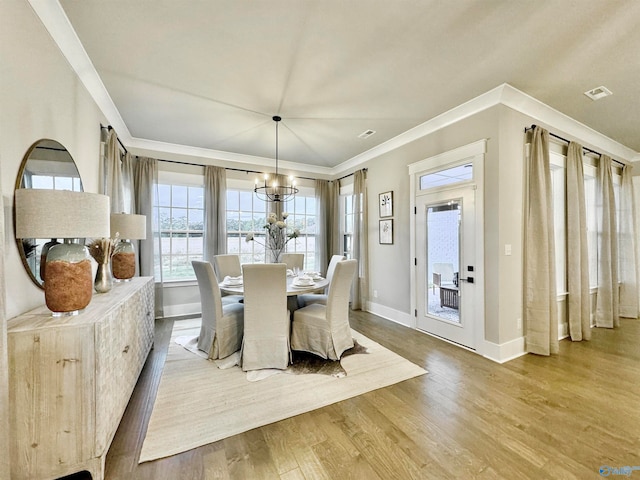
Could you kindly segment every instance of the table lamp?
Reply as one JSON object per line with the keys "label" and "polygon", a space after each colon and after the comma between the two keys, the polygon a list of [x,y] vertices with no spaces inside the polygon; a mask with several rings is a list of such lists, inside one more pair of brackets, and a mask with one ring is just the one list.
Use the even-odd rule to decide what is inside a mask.
{"label": "table lamp", "polygon": [[114,238],[118,234],[120,240],[116,243],[112,259],[112,274],[116,282],[121,281],[128,281],[135,275],[136,267],[136,261],[135,250],[130,240],[140,240],[146,238],[146,215],[122,214],[111,214],[110,221],[110,225],[111,237]]}
{"label": "table lamp", "polygon": [[90,303],[93,290],[93,281],[91,259],[87,247],[78,243],[78,239],[105,237],[109,237],[109,220],[110,200],[108,196],[93,193],[39,189],[16,189],[15,194],[16,238],[51,238],[64,239],[64,243],[53,245],[47,253],[44,283],[45,303],[55,316],[76,315]]}

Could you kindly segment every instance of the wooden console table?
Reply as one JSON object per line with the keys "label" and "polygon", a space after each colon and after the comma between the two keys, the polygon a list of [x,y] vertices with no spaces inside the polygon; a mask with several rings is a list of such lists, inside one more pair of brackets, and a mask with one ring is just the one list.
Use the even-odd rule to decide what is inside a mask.
{"label": "wooden console table", "polygon": [[154,330],[154,283],[152,277],[137,277],[128,282],[114,284],[112,290],[104,294],[95,294],[89,306],[77,316],[53,318],[44,305],[8,321],[8,334],[10,407],[10,451],[12,479],[52,479],[87,470],[94,480],[104,478],[105,457],[153,342]]}

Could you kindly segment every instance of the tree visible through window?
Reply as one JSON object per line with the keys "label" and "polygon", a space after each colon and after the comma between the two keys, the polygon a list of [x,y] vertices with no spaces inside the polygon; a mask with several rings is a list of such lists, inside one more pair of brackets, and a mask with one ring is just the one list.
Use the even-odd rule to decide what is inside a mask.
{"label": "tree visible through window", "polygon": [[[266,202],[257,199],[252,190],[234,189],[227,189],[227,253],[240,255],[240,263],[265,263],[265,228],[268,212]],[[299,237],[287,243],[286,252],[305,253],[305,270],[316,270],[315,262],[316,216],[316,205],[314,196],[308,196],[297,194],[295,199],[284,204],[283,211],[289,214],[286,222],[290,231],[297,228],[300,232]],[[257,241],[245,242],[247,233],[253,233]]]}
{"label": "tree visible through window", "polygon": [[[227,245],[227,253],[240,255],[240,263],[265,263],[264,237],[265,231],[264,227],[267,218],[266,203],[257,199],[252,190],[227,189],[227,209],[226,213]],[[258,241],[246,242],[245,238],[248,233],[254,233]]]}

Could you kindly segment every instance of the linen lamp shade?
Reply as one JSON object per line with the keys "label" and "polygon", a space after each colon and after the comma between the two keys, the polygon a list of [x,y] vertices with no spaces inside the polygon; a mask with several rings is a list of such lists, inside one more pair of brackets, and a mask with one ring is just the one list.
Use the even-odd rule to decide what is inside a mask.
{"label": "linen lamp shade", "polygon": [[44,272],[45,303],[55,316],[76,314],[90,303],[93,289],[91,261],[87,248],[77,243],[72,243],[72,239],[109,236],[109,223],[110,201],[109,197],[93,193],[37,189],[17,189],[15,195],[16,237],[40,239],[49,238],[65,238],[65,243],[52,246],[46,254],[46,268]]}
{"label": "linen lamp shade", "polygon": [[120,241],[116,244],[112,258],[112,273],[116,281],[128,281],[135,275],[136,269],[136,261],[135,250],[132,243],[128,240],[140,240],[146,238],[146,215],[128,214],[111,214],[111,236],[115,237],[118,233]]}
{"label": "linen lamp shade", "polygon": [[146,238],[146,215],[128,214],[120,213],[122,214],[111,214],[110,221],[110,229],[112,239],[119,232],[119,239],[133,239],[137,240]]}
{"label": "linen lamp shade", "polygon": [[16,238],[68,238],[109,237],[109,220],[110,200],[108,196],[93,193],[56,190],[34,189],[16,189],[15,198]]}

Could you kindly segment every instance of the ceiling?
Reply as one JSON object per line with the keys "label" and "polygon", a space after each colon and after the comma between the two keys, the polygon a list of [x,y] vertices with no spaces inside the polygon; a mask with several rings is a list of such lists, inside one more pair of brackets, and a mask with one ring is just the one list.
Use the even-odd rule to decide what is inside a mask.
{"label": "ceiling", "polygon": [[[60,0],[60,4],[113,104],[112,122],[123,140],[149,140],[177,151],[184,147],[273,159],[275,155],[275,126],[271,116],[280,114],[279,159],[311,168],[333,168],[465,102],[506,83],[638,153],[640,149],[640,3],[636,0],[273,0],[251,1],[225,0]],[[614,94],[595,103],[582,93],[603,84]],[[40,17],[46,20],[39,5],[50,0],[30,0]],[[357,137],[368,129],[377,132],[368,138]]]}

